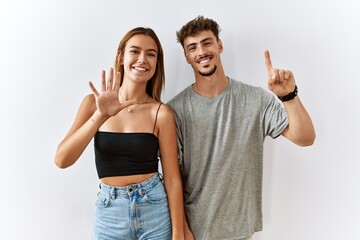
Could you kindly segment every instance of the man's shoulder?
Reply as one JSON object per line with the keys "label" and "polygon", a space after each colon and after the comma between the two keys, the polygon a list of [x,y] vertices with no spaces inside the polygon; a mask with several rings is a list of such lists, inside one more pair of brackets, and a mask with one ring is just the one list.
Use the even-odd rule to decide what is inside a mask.
{"label": "man's shoulder", "polygon": [[178,108],[178,106],[180,106],[186,97],[189,93],[189,88],[192,86],[188,86],[177,94],[171,99],[167,102],[168,105],[174,109],[174,108]]}
{"label": "man's shoulder", "polygon": [[254,88],[256,89],[260,87],[253,85],[249,83],[246,83],[242,81],[231,78],[230,79],[231,81],[233,86],[237,87],[238,88]]}
{"label": "man's shoulder", "polygon": [[250,83],[245,83],[241,81],[230,78],[232,85],[235,90],[244,92],[246,94],[255,94],[260,92],[263,93],[267,91],[261,87],[249,84]]}

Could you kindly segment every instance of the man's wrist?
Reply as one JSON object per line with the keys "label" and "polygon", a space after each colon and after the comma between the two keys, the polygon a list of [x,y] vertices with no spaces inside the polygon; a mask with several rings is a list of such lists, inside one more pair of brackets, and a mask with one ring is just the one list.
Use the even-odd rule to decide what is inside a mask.
{"label": "man's wrist", "polygon": [[295,87],[294,91],[284,96],[276,96],[283,102],[285,102],[293,99],[297,96],[298,92],[298,89],[296,84]]}

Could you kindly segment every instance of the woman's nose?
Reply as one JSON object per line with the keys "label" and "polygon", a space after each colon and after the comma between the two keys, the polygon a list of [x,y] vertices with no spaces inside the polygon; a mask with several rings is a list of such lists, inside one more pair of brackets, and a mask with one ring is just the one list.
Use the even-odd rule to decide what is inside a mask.
{"label": "woman's nose", "polygon": [[138,60],[137,59],[138,63],[146,63],[146,58],[145,54],[140,54]]}

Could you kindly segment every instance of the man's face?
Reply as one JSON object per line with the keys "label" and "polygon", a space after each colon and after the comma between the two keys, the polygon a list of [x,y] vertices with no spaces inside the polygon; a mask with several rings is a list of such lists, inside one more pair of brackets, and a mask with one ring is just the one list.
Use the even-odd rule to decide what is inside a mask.
{"label": "man's face", "polygon": [[191,64],[194,71],[203,76],[210,76],[215,73],[218,65],[221,64],[220,55],[223,51],[223,47],[220,39],[217,42],[215,35],[210,31],[203,31],[196,35],[187,37],[184,40],[184,50],[186,59],[189,64]]}

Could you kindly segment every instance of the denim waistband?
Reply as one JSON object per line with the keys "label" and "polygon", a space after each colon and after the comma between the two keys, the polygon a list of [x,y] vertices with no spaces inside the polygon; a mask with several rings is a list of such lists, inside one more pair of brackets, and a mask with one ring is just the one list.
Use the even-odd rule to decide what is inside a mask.
{"label": "denim waistband", "polygon": [[161,180],[162,182],[162,177],[160,173],[157,173],[153,175],[153,176],[146,180],[142,182],[135,184],[127,185],[129,186],[119,187],[111,186],[101,182],[99,185],[101,192],[109,194],[111,196],[127,196],[134,193],[139,191],[141,196],[144,191],[145,191],[152,188],[157,185]]}

